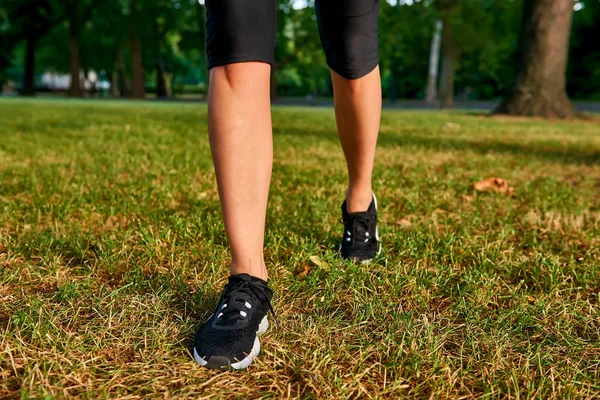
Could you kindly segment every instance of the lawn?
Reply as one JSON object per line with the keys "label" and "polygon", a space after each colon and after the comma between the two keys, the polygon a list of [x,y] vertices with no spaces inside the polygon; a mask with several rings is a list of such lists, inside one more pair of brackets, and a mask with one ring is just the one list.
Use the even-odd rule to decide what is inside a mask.
{"label": "lawn", "polygon": [[[331,108],[274,108],[275,159],[265,250],[275,295],[273,304],[282,327],[273,326],[262,340],[263,354],[246,372],[222,373],[198,368],[190,354],[195,328],[211,313],[227,275],[228,257],[207,136],[205,105],[176,103],[0,99],[0,398],[173,398],[177,397],[290,398],[600,398],[600,124],[590,121],[547,122],[539,120],[503,119],[467,112],[387,111],[383,115],[374,184],[379,203],[383,253],[377,262],[362,267],[338,260],[336,250],[342,227],[339,220],[345,185],[345,165],[337,137]],[[515,189],[514,195],[475,192],[471,184],[490,177],[502,177]]]}

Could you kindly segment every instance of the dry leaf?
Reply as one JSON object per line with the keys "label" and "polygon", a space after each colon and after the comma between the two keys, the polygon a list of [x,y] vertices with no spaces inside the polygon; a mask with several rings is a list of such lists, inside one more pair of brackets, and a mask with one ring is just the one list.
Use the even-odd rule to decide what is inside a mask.
{"label": "dry leaf", "polygon": [[473,201],[474,199],[474,197],[473,196],[463,195],[462,194],[462,198],[465,202],[469,203]]}
{"label": "dry leaf", "polygon": [[403,219],[400,220],[396,223],[402,227],[410,227],[412,224],[409,220]]}
{"label": "dry leaf", "polygon": [[297,274],[299,278],[300,277],[304,277],[308,275],[310,273],[311,269],[308,264],[304,264],[303,267],[302,271]]}
{"label": "dry leaf", "polygon": [[310,261],[311,261],[316,265],[319,267],[323,267],[327,265],[327,264],[320,260],[319,256],[314,255],[309,257]]}
{"label": "dry leaf", "polygon": [[125,127],[125,131],[128,132],[132,129],[131,128],[130,124],[126,124]]}
{"label": "dry leaf", "polygon": [[462,127],[458,124],[456,124],[451,122],[447,122],[444,126],[445,129],[450,130],[458,130]]}
{"label": "dry leaf", "polygon": [[472,184],[473,188],[477,191],[482,192],[493,191],[498,192],[503,194],[512,195],[514,194],[514,188],[510,186],[507,181],[501,178],[493,177],[488,179],[478,182]]}

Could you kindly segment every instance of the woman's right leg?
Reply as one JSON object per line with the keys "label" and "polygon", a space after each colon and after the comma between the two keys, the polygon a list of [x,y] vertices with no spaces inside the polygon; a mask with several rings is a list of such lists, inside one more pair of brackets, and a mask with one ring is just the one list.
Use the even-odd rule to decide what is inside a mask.
{"label": "woman's right leg", "polygon": [[245,273],[266,281],[267,273],[263,259],[263,246],[266,211],[272,164],[272,137],[270,107],[270,72],[274,59],[276,31],[276,0],[207,0],[207,57],[211,73],[209,92],[209,134],[226,232],[232,254],[231,275]]}
{"label": "woman's right leg", "polygon": [[259,334],[268,328],[267,314],[271,308],[270,302],[273,294],[266,281],[267,273],[263,258],[263,248],[266,211],[273,159],[270,107],[270,72],[274,57],[276,0],[207,0],[207,52],[211,76],[209,92],[209,134],[226,232],[232,255],[230,277],[213,314],[198,329],[193,353],[196,361],[202,366],[219,369],[242,369],[247,367],[260,352]]}
{"label": "woman's right leg", "polygon": [[231,64],[212,68],[209,95],[209,134],[226,232],[231,251],[231,275],[245,273],[267,281],[267,272],[263,257],[263,249],[266,211],[273,159],[270,105],[270,65],[265,63],[250,62]]}

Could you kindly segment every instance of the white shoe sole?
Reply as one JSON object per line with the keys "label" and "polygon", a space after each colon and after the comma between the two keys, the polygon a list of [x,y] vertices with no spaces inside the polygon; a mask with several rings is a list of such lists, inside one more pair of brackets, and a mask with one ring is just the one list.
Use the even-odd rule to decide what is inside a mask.
{"label": "white shoe sole", "polygon": [[213,369],[224,369],[241,370],[247,368],[260,353],[260,343],[258,335],[265,333],[269,326],[268,319],[266,315],[259,325],[255,338],[253,346],[249,354],[245,358],[240,361],[233,363],[223,357],[212,357],[208,360],[204,360],[204,358],[200,357],[195,347],[193,354],[195,361],[202,366]]}

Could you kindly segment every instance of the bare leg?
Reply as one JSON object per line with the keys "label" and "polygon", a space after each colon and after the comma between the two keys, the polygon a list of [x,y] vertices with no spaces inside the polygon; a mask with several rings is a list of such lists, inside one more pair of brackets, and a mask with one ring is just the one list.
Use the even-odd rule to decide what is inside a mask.
{"label": "bare leg", "polygon": [[217,180],[226,233],[232,253],[232,259],[230,271],[232,275],[244,273],[266,280],[267,272],[264,261],[263,252],[266,210],[271,176],[273,157],[270,103],[270,66],[264,63],[250,62],[232,64],[211,69],[211,79],[209,91],[208,120],[210,143]]}
{"label": "bare leg", "polygon": [[367,211],[372,199],[372,188],[371,181],[380,122],[382,102],[380,73],[378,67],[365,76],[355,80],[351,80],[344,78],[332,70],[331,72],[334,90],[335,99],[334,103],[338,130],[348,169],[349,181],[346,197],[348,213]]}

